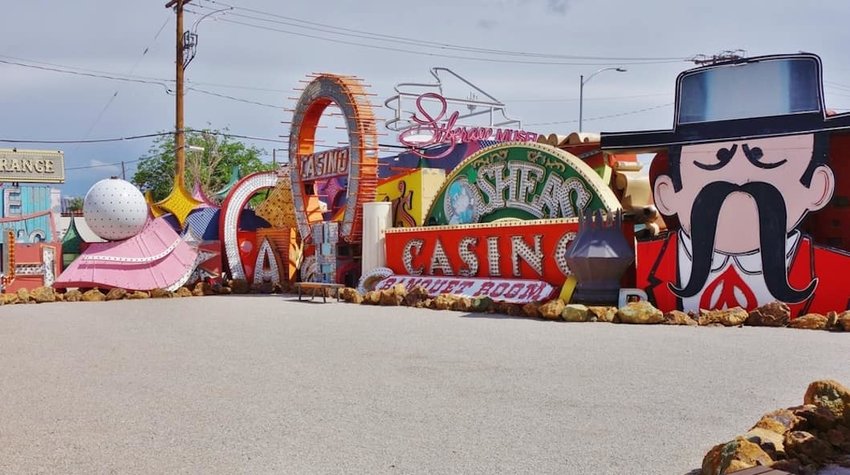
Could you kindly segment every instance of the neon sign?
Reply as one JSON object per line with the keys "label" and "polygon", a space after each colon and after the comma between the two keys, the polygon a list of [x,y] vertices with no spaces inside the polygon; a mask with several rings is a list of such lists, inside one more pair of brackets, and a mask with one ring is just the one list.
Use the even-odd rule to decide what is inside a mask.
{"label": "neon sign", "polygon": [[[425,158],[442,158],[449,155],[457,144],[483,140],[534,142],[539,137],[537,133],[505,128],[456,126],[460,114],[457,110],[445,119],[448,107],[447,101],[442,95],[435,93],[425,93],[416,98],[416,107],[418,112],[413,115],[411,119],[415,124],[400,131],[398,140],[402,144],[411,148],[414,153]],[[428,155],[425,151],[421,152],[417,149],[433,145],[449,145],[446,149],[436,155]],[[439,104],[439,112],[434,116],[426,109],[423,100],[436,100]]]}
{"label": "neon sign", "polygon": [[436,226],[413,228],[394,228],[386,231],[387,266],[397,274],[412,276],[427,276],[540,280],[559,287],[571,273],[566,261],[567,251],[575,239],[578,231],[578,219],[515,221],[482,225],[462,226]]}
{"label": "neon sign", "polygon": [[508,218],[517,219],[574,218],[589,210],[613,211],[620,208],[617,198],[596,172],[575,156],[552,147],[534,143],[513,143],[493,145],[468,157],[448,176],[432,204],[425,222],[431,225],[449,225],[493,222]]}
{"label": "neon sign", "polygon": [[313,154],[300,156],[299,159],[299,164],[302,180],[307,181],[348,175],[349,171],[350,157],[350,147],[342,147]]}
{"label": "neon sign", "polygon": [[483,297],[489,297],[494,300],[512,303],[525,303],[545,300],[553,294],[555,287],[545,282],[537,280],[476,278],[452,278],[400,275],[392,275],[378,283],[374,289],[379,290],[387,290],[398,284],[403,284],[409,289],[416,287],[423,287],[430,297],[435,297],[441,293],[459,295],[472,298]]}

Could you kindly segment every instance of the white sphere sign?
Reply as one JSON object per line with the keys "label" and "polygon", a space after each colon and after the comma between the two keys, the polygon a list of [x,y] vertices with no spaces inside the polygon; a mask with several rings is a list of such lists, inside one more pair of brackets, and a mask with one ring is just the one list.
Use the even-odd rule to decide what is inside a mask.
{"label": "white sphere sign", "polygon": [[128,182],[120,179],[111,178],[102,180],[94,184],[85,197],[83,211],[86,223],[93,232],[103,239],[108,240],[123,240],[134,236],[142,230],[148,218],[148,206],[143,195],[135,186]]}

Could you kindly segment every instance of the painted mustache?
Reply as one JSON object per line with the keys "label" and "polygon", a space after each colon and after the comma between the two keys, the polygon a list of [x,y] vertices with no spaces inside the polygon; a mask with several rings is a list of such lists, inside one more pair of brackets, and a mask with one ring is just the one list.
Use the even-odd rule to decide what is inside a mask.
{"label": "painted mustache", "polygon": [[693,297],[702,290],[711,272],[716,235],[716,224],[723,204],[730,194],[740,192],[748,194],[755,200],[758,212],[760,248],[763,275],[767,287],[774,298],[783,302],[796,303],[809,299],[817,285],[817,279],[811,280],[804,290],[792,288],[787,279],[786,258],[786,227],[787,213],[784,198],[777,188],[765,182],[751,182],[741,185],[725,182],[714,182],[704,187],[697,196],[691,211],[692,264],[690,277],[686,286],[682,288],[669,284],[672,292],[681,298]]}

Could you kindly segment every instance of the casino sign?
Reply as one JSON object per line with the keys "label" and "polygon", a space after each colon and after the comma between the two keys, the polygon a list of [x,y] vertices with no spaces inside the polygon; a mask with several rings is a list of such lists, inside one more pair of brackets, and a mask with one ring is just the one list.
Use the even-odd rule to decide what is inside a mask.
{"label": "casino sign", "polygon": [[613,211],[620,208],[620,204],[613,192],[589,166],[573,155],[553,147],[536,143],[510,142],[487,147],[465,159],[449,176],[436,196],[426,219],[427,225],[452,225],[493,222],[505,219],[531,220],[537,219],[575,218],[587,211]]}

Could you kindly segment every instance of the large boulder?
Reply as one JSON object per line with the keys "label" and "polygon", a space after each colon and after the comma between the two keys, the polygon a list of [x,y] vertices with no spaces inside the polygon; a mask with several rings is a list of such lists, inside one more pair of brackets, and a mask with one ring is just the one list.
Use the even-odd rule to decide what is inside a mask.
{"label": "large boulder", "polygon": [[753,428],[741,437],[756,444],[770,456],[774,460],[785,458],[784,439],[784,435],[767,429],[759,428]]}
{"label": "large boulder", "polygon": [[522,313],[525,317],[532,318],[541,318],[540,310],[541,304],[537,302],[532,302],[526,304],[522,306]]}
{"label": "large boulder", "polygon": [[768,430],[781,435],[790,430],[796,429],[803,420],[789,409],[780,409],[766,414],[755,424],[751,430],[761,428]]}
{"label": "large boulder", "polygon": [[729,442],[717,445],[711,449],[705,457],[702,464],[702,475],[722,475],[757,466],[770,466],[773,461],[769,455],[757,444],[742,437],[739,437]]}
{"label": "large boulder", "polygon": [[154,289],[150,291],[150,298],[174,298],[174,292],[165,289],[157,288],[159,289]]}
{"label": "large boulder", "polygon": [[590,318],[590,313],[587,306],[579,304],[571,304],[564,306],[560,317],[565,321],[570,322],[587,322]]}
{"label": "large boulder", "polygon": [[716,310],[705,310],[701,311],[698,321],[699,325],[704,326],[715,326],[719,325],[726,326],[740,326],[746,321],[749,315],[742,307],[734,307],[730,309]]}
{"label": "large boulder", "polygon": [[175,297],[192,297],[193,295],[192,291],[185,287],[180,287],[174,293]]}
{"label": "large boulder", "polygon": [[[397,294],[394,289],[387,289],[379,291],[379,304],[383,306],[400,306],[404,299],[404,294]],[[404,288],[402,285],[402,291]]]}
{"label": "large boulder", "polygon": [[551,320],[555,320],[561,318],[565,305],[563,301],[559,299],[555,299],[547,302],[540,306],[539,309],[540,316],[545,319]]}
{"label": "large boulder", "polygon": [[787,325],[790,319],[790,309],[787,304],[780,302],[772,302],[761,306],[751,311],[745,321],[745,325],[754,326],[782,327]]}
{"label": "large boulder", "polygon": [[436,310],[447,310],[451,309],[454,302],[453,296],[448,294],[441,294],[432,300],[432,307]]}
{"label": "large boulder", "polygon": [[135,300],[142,299],[149,299],[151,295],[147,292],[143,291],[134,291],[136,292],[129,293],[126,298]]}
{"label": "large boulder", "polygon": [[850,455],[850,426],[839,426],[837,427],[826,431],[825,436],[826,440],[841,452]]}
{"label": "large boulder", "polygon": [[249,293],[250,287],[247,281],[243,279],[233,279],[228,282],[228,287],[230,287],[232,294],[245,294]]}
{"label": "large boulder", "polygon": [[521,316],[524,314],[522,305],[506,302],[499,302],[495,304],[495,312],[501,314],[512,316]]}
{"label": "large boulder", "polygon": [[472,311],[479,313],[485,313],[492,312],[495,307],[495,302],[490,297],[486,296],[477,297],[472,300]]}
{"label": "large boulder", "polygon": [[829,430],[835,427],[841,420],[840,416],[836,416],[831,410],[825,407],[812,404],[805,404],[800,406],[789,408],[801,421],[797,425],[794,430],[811,432],[816,433]]}
{"label": "large boulder", "polygon": [[788,325],[789,327],[798,329],[817,330],[825,330],[828,326],[828,318],[823,315],[815,313],[811,313],[796,318],[790,321]]}
{"label": "large boulder", "polygon": [[424,304],[425,301],[429,299],[429,295],[427,290],[421,286],[415,286],[407,291],[403,301],[404,305],[412,307],[421,308]]}
{"label": "large boulder", "polygon": [[39,287],[32,290],[30,294],[31,299],[38,303],[44,303],[53,302],[57,301],[55,292],[52,287]]}
{"label": "large boulder", "polygon": [[83,295],[81,291],[77,289],[68,289],[64,294],[64,300],[67,302],[78,302],[82,300],[82,295]]}
{"label": "large boulder", "polygon": [[0,294],[0,298],[2,298],[3,304],[14,304],[18,303],[19,298],[17,293],[2,293],[4,294]]}
{"label": "large boulder", "polygon": [[381,295],[380,291],[371,290],[367,292],[364,296],[362,303],[368,305],[378,305],[381,299]]}
{"label": "large boulder", "polygon": [[837,322],[836,326],[846,332],[850,332],[850,311],[845,311],[837,316]]}
{"label": "large boulder", "polygon": [[88,291],[82,294],[81,301],[88,302],[97,302],[106,300],[106,295],[102,293],[99,289],[96,288]]}
{"label": "large boulder", "polygon": [[680,325],[695,326],[699,323],[686,313],[677,310],[673,310],[664,314],[664,324],[671,325]]}
{"label": "large boulder", "polygon": [[120,300],[125,298],[127,294],[127,290],[120,288],[112,288],[107,292],[106,296],[106,300],[109,301]]}
{"label": "large boulder", "polygon": [[360,304],[363,300],[363,296],[354,288],[347,287],[339,290],[339,298],[346,302],[351,303]]}
{"label": "large boulder", "polygon": [[610,323],[614,321],[616,317],[618,309],[616,307],[596,306],[591,306],[587,308],[588,310],[588,320],[593,322],[595,321],[602,322],[606,322]]}
{"label": "large boulder", "polygon": [[838,454],[829,442],[817,437],[813,434],[805,431],[791,431],[785,434],[784,445],[788,457],[798,459],[805,464],[812,464],[820,466],[826,465],[837,458]]}
{"label": "large boulder", "polygon": [[206,296],[215,294],[212,287],[209,283],[201,281],[196,283],[192,291],[194,296]]}
{"label": "large boulder", "polygon": [[[745,434],[728,443],[716,446],[705,456],[702,474],[730,473],[757,465],[767,466],[793,474],[828,475],[850,473],[850,437],[850,390],[835,380],[814,381],[805,393],[803,405],[782,409],[766,414]],[[758,451],[745,443],[757,445]]]}
{"label": "large boulder", "polygon": [[352,288],[353,292],[349,294],[349,298],[345,301],[355,304],[362,304],[364,300],[363,296],[358,292],[357,293],[356,289],[353,289]]}
{"label": "large boulder", "polygon": [[457,296],[456,295],[451,307],[451,310],[465,312],[471,312],[473,305],[472,299],[468,297],[462,296]]}
{"label": "large boulder", "polygon": [[837,418],[841,418],[850,413],[850,390],[837,381],[831,380],[821,380],[810,383],[804,396],[804,404],[812,404],[816,406],[823,407],[831,411]]}
{"label": "large boulder", "polygon": [[227,295],[232,293],[232,289],[226,285],[219,282],[212,283],[212,288],[213,292],[217,295]]}
{"label": "large boulder", "polygon": [[657,309],[650,303],[646,301],[634,302],[629,303],[625,306],[618,309],[617,316],[618,321],[622,323],[633,324],[656,324],[664,321],[663,312]]}
{"label": "large boulder", "polygon": [[29,289],[22,288],[17,291],[17,295],[18,299],[17,303],[28,303],[30,300],[30,294],[28,290]]}

